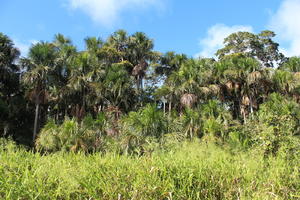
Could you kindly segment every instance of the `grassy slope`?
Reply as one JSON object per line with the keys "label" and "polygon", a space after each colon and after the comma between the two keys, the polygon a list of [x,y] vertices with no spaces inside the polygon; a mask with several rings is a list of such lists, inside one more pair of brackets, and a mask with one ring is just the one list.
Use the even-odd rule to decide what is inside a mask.
{"label": "grassy slope", "polygon": [[136,157],[109,155],[102,156],[97,154],[87,156],[82,154],[60,153],[43,156],[38,153],[34,154],[23,150],[14,150],[10,148],[4,151],[0,149],[0,199],[7,199],[296,199],[300,198],[300,180],[299,161],[287,161],[280,157],[264,159],[259,152],[231,154],[227,151],[213,145],[205,145],[196,143],[184,143],[181,148],[174,148],[173,152],[164,153],[160,152],[154,153],[150,156]]}

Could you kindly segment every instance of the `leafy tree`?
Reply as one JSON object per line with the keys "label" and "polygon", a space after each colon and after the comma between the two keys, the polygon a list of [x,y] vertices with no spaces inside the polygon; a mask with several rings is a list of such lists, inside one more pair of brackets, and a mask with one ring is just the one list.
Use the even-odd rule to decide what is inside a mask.
{"label": "leafy tree", "polygon": [[278,48],[278,44],[271,39],[275,37],[275,33],[271,31],[265,30],[258,34],[255,34],[247,32],[240,32],[234,33],[224,39],[225,47],[217,51],[216,55],[221,59],[228,55],[236,53],[242,53],[247,56],[252,57],[258,60],[266,67],[274,67],[274,65],[279,65],[285,61],[284,55],[280,52]]}
{"label": "leafy tree", "polygon": [[[88,37],[84,40],[86,48],[78,52],[70,39],[61,34],[57,34],[52,42],[39,42],[31,47],[27,58],[18,59],[19,53],[7,36],[0,33],[0,126],[2,135],[13,135],[15,140],[21,141],[21,133],[27,138],[26,133],[32,130],[25,125],[33,124],[33,141],[37,138],[36,147],[42,151],[53,152],[62,150],[91,152],[98,151],[105,152],[112,148],[123,153],[145,153],[154,148],[159,147],[170,138],[192,138],[199,137],[203,140],[212,139],[222,143],[227,142],[244,148],[253,145],[261,145],[265,152],[297,151],[299,117],[297,112],[300,100],[300,88],[299,57],[286,58],[278,51],[278,44],[272,40],[275,35],[272,31],[263,31],[258,34],[243,32],[234,33],[224,40],[225,46],[217,52],[218,60],[207,58],[196,59],[172,52],[162,53],[153,51],[154,43],[146,34],[139,32],[129,35],[122,29],[112,34],[105,40],[95,37]],[[24,68],[19,70],[19,64]],[[22,82],[19,82],[20,73]]]}

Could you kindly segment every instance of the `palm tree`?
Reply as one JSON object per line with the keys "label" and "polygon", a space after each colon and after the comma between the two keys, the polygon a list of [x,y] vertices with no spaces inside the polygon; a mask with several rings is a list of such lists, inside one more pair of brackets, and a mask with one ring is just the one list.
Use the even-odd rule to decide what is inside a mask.
{"label": "palm tree", "polygon": [[161,56],[159,66],[158,66],[155,68],[155,72],[156,74],[166,76],[166,78],[174,71],[175,71],[179,70],[180,66],[185,62],[188,60],[187,56],[183,54],[177,54],[174,52],[168,52]]}
{"label": "palm tree", "polygon": [[0,127],[3,128],[3,135],[6,135],[8,131],[11,119],[10,108],[12,108],[12,98],[18,94],[20,90],[19,87],[19,66],[15,64],[20,54],[19,49],[15,48],[13,42],[4,34],[0,33],[0,105],[1,109],[0,120]]}
{"label": "palm tree", "polygon": [[[246,117],[249,113],[249,108],[252,112],[253,107],[256,103],[256,99],[260,96],[253,90],[253,86],[251,81],[256,80],[258,81],[261,74],[262,67],[260,63],[256,60],[252,58],[247,57],[243,54],[235,54],[228,56],[226,56],[221,60],[215,64],[214,72],[212,73],[216,75],[217,82],[222,90],[222,95],[220,96],[222,101],[228,101],[232,103],[231,108],[236,119],[240,116],[243,118],[244,122],[246,121]],[[246,81],[249,80],[249,82]]]}
{"label": "palm tree", "polygon": [[106,75],[103,81],[104,93],[105,97],[109,102],[110,105],[116,107],[121,108],[121,106],[124,110],[128,111],[135,99],[135,94],[133,88],[133,81],[124,68],[125,67],[120,64],[114,64],[108,68],[106,72]]}
{"label": "palm tree", "polygon": [[46,104],[48,100],[48,88],[50,84],[49,74],[54,68],[54,61],[56,57],[56,53],[53,45],[45,42],[41,42],[34,45],[30,48],[28,58],[24,58],[21,60],[22,66],[27,70],[24,74],[23,79],[24,84],[28,86],[28,95],[30,100],[34,102],[36,107],[35,112],[35,116],[33,136],[33,142],[35,141],[38,129],[38,120],[40,116],[40,104]]}
{"label": "palm tree", "polygon": [[300,58],[298,57],[292,57],[288,59],[287,62],[285,62],[281,67],[280,65],[279,69],[291,72],[300,72]]}
{"label": "palm tree", "polygon": [[273,76],[273,79],[276,90],[281,92],[282,94],[287,95],[292,93],[292,92],[299,83],[294,81],[295,80],[293,74],[293,73],[286,71],[280,70],[276,70]]}
{"label": "palm tree", "polygon": [[123,133],[122,138],[125,148],[126,153],[136,151],[142,151],[144,146],[148,139],[155,139],[159,141],[163,138],[164,135],[167,131],[167,122],[162,111],[158,110],[157,105],[153,104],[153,105],[149,104],[142,108],[136,112],[130,112],[127,117],[123,118],[122,123],[122,131]]}
{"label": "palm tree", "polygon": [[96,54],[99,49],[101,49],[104,43],[100,38],[92,37],[87,37],[86,39],[85,37],[85,41],[87,52],[88,50],[91,54],[92,53]]}
{"label": "palm tree", "polygon": [[81,52],[76,55],[76,56],[73,61],[71,67],[70,77],[68,81],[68,85],[67,85],[73,97],[77,98],[73,100],[74,105],[72,106],[79,105],[81,110],[85,110],[86,108],[88,91],[89,87],[90,78],[88,75],[89,71],[91,67],[91,55],[87,52]]}
{"label": "palm tree", "polygon": [[132,75],[136,78],[137,82],[137,89],[139,90],[143,90],[143,80],[146,74],[146,71],[148,68],[150,60],[151,62],[154,58],[154,53],[152,50],[154,46],[153,41],[148,38],[145,34],[141,32],[137,32],[129,38],[129,60],[134,66],[133,70],[132,71]]}
{"label": "palm tree", "polygon": [[123,30],[119,30],[115,32],[107,39],[107,45],[114,48],[122,55],[121,57],[121,61],[124,61],[126,56],[126,52],[128,49],[129,42],[129,38],[127,32]]}
{"label": "palm tree", "polygon": [[[0,88],[2,95],[6,94],[9,90],[13,91],[16,83],[17,82],[15,81],[19,79],[14,75],[19,71],[19,67],[15,64],[16,59],[19,57],[20,53],[18,49],[14,47],[14,45],[12,41],[5,35],[1,33],[0,34]],[[7,88],[5,87],[14,87],[12,88]]]}
{"label": "palm tree", "polygon": [[51,100],[52,106],[51,111],[54,110],[56,111],[56,119],[58,120],[60,114],[64,118],[67,114],[67,108],[70,100],[69,91],[67,86],[68,80],[70,77],[71,65],[74,58],[76,54],[76,47],[72,45],[72,41],[68,38],[61,34],[57,34],[52,44],[54,45],[56,53],[56,57],[54,61],[55,63],[55,68],[51,72],[51,78],[52,80],[51,85],[49,88],[50,102]]}

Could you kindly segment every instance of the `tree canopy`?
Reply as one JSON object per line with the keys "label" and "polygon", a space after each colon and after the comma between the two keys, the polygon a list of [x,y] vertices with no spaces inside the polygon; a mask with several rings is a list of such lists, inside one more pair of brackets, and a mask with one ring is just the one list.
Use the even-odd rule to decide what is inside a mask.
{"label": "tree canopy", "polygon": [[[264,130],[266,124],[273,125],[268,119],[275,119],[274,124],[281,120],[274,115],[290,118],[287,122],[294,128],[298,125],[300,118],[294,110],[300,105],[300,57],[287,58],[279,50],[279,44],[273,41],[275,33],[271,31],[263,31],[258,34],[243,32],[234,33],[224,39],[224,47],[216,52],[217,59],[207,58],[192,59],[186,55],[174,52],[161,53],[154,50],[154,41],[144,33],[139,32],[129,35],[125,30],[117,30],[105,40],[95,37],[85,37],[85,50],[78,51],[70,39],[61,34],[55,35],[53,41],[42,41],[32,45],[27,57],[19,58],[20,53],[8,36],[0,33],[0,134],[5,137],[12,136],[16,141],[50,151],[66,148],[70,150],[83,149],[87,151],[104,150],[111,140],[120,142],[118,148],[124,149],[128,152],[144,152],[150,140],[163,142],[168,134],[190,138],[216,138],[223,141],[234,136],[238,130],[240,138],[245,138],[253,144],[260,140],[249,133],[249,127],[254,126],[256,131]],[[289,131],[288,137],[297,135],[297,129]],[[288,101],[294,107],[279,107]],[[276,111],[272,104],[281,108]],[[278,134],[275,130],[267,134]],[[284,123],[278,129],[283,130]],[[275,144],[278,140],[271,140]]]}

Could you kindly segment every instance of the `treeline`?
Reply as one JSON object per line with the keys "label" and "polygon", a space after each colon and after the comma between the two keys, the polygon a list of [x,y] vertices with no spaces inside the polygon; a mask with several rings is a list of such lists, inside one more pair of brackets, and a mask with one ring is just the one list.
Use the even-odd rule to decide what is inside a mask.
{"label": "treeline", "polygon": [[205,140],[211,140],[218,144],[228,144],[240,149],[257,146],[267,154],[274,154],[280,151],[293,153],[299,151],[300,99],[300,57],[285,57],[279,50],[279,45],[271,39],[276,35],[270,31],[263,31],[258,34],[239,32],[232,34],[224,40],[224,47],[216,52],[216,58],[190,58],[186,55],[173,52],[161,53],[153,50],[154,42],[140,31],[129,36],[124,30],[119,30],[104,40],[94,37],[85,38],[86,50],[78,51],[69,38],[58,33],[52,42],[40,42],[31,46],[27,57],[20,57],[20,53],[8,36],[0,33],[0,136],[11,137],[19,143],[30,145],[42,151],[53,152],[63,150],[69,151],[104,152],[112,150],[122,153],[147,153],[171,141],[198,138]]}

